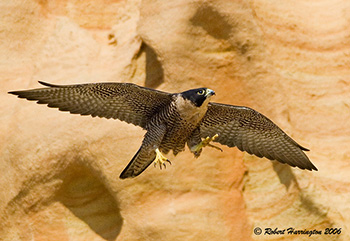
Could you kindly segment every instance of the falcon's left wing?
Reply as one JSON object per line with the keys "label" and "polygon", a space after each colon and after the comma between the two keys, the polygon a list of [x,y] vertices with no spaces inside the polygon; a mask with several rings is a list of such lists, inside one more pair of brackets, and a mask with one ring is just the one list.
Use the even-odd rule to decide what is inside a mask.
{"label": "falcon's left wing", "polygon": [[208,110],[202,121],[200,128],[202,137],[213,136],[218,133],[218,137],[215,141],[227,146],[232,147],[236,146],[241,150],[260,157],[265,157],[271,160],[276,160],[282,163],[286,163],[294,167],[296,166],[302,169],[318,170],[310,161],[303,151],[309,151],[297,143],[269,119],[252,108],[214,103],[210,102],[208,106]]}

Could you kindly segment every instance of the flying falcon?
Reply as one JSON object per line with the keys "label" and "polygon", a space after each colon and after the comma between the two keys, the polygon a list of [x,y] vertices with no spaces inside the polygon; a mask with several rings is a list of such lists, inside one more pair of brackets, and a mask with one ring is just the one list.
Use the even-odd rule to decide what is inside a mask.
{"label": "flying falcon", "polygon": [[28,100],[33,100],[40,104],[46,104],[50,107],[57,108],[62,111],[68,111],[73,114],[87,115],[117,119],[139,126],[147,131],[141,146],[132,159],[120,175],[121,179],[130,178],[138,176],[152,163],[165,167],[165,163],[170,162],[165,156],[171,149],[175,155],[185,150],[185,143],[195,157],[199,157],[204,146],[209,146],[221,150],[220,148],[211,144],[212,141],[231,147],[237,146],[239,150],[262,157],[288,164],[293,167],[310,170],[318,170],[310,161],[303,151],[309,151],[297,143],[269,119],[251,108],[210,102],[210,98],[216,93],[212,90],[207,88],[192,89],[179,93],[168,93],[140,86],[130,83],[99,83],[68,85],[56,85],[38,81],[47,88],[8,92]]}

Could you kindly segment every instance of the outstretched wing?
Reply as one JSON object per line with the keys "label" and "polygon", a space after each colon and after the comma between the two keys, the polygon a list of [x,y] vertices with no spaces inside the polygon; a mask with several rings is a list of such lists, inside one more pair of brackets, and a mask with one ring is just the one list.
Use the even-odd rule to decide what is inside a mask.
{"label": "outstretched wing", "polygon": [[217,133],[219,136],[215,141],[227,146],[232,147],[236,146],[241,150],[260,157],[265,157],[271,160],[276,160],[282,163],[286,163],[294,167],[296,166],[302,169],[318,170],[310,161],[303,151],[309,151],[297,143],[269,119],[255,110],[246,107],[236,106],[214,103],[209,103],[207,112],[200,127],[202,137],[213,136]]}
{"label": "outstretched wing", "polygon": [[16,95],[20,98],[24,98],[35,101],[40,104],[48,104],[49,107],[57,108],[62,111],[68,111],[73,114],[87,115],[117,119],[140,126],[145,129],[148,122],[154,113],[156,113],[163,107],[167,105],[171,102],[172,98],[170,93],[163,92],[143,87],[129,83],[98,83],[70,85],[55,85],[39,81],[43,85],[48,86],[48,88],[44,88],[19,91],[12,91],[8,93]]}

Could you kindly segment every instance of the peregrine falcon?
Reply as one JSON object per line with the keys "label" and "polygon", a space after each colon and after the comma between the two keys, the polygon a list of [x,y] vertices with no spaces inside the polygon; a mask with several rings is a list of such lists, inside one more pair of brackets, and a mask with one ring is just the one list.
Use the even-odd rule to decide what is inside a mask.
{"label": "peregrine falcon", "polygon": [[210,102],[211,97],[216,94],[213,90],[206,88],[191,89],[180,93],[168,93],[140,86],[130,83],[98,83],[67,85],[56,85],[39,81],[39,83],[48,87],[36,89],[8,92],[21,98],[37,101],[38,104],[46,104],[50,107],[57,108],[62,111],[68,111],[73,114],[87,115],[117,119],[139,126],[146,131],[142,144],[132,159],[120,175],[121,179],[130,178],[138,176],[152,163],[165,167],[166,162],[171,163],[165,156],[171,149],[175,155],[184,150],[186,144],[195,157],[199,157],[203,148],[207,146],[222,150],[210,142],[215,142],[232,147],[236,146],[240,150],[262,157],[288,164],[293,167],[310,170],[318,170],[310,161],[303,151],[309,151],[296,142],[268,118],[251,108]]}

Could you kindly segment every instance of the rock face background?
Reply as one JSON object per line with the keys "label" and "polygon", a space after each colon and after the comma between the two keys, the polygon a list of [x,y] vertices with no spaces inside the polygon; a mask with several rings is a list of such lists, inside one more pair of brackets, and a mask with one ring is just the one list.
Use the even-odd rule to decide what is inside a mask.
{"label": "rock face background", "polygon": [[[14,0],[0,2],[0,74],[1,78],[0,159],[0,238],[7,240],[312,240],[306,235],[254,235],[254,227],[281,229],[292,227],[301,230],[323,230],[327,228],[341,228],[341,235],[313,235],[314,240],[349,240],[350,208],[350,36],[350,5],[347,0],[295,1],[274,2],[266,0],[242,1],[238,0],[200,1],[121,0],[77,1]],[[6,91],[39,87],[37,80],[60,84],[115,81],[130,82],[171,92],[179,92],[193,87],[206,86],[217,91],[214,101],[252,107],[268,116],[301,144],[311,149],[308,155],[320,171],[316,172],[303,171],[223,147],[224,153],[207,147],[197,160],[187,151],[175,157],[170,155],[173,165],[162,171],[150,167],[140,177],[130,180],[120,180],[118,176],[137,150],[145,133],[140,128],[118,121],[71,115],[8,95]]]}

